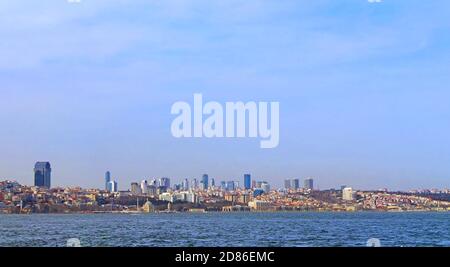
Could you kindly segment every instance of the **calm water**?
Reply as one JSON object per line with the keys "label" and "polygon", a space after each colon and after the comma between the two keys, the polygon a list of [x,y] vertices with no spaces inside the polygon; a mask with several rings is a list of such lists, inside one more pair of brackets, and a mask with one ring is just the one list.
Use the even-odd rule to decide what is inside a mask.
{"label": "calm water", "polygon": [[0,246],[65,246],[67,238],[79,238],[83,246],[365,246],[368,238],[379,238],[383,246],[450,246],[450,213],[368,213],[218,213],[196,214],[150,214],[128,215],[113,214],[79,215],[0,215]]}

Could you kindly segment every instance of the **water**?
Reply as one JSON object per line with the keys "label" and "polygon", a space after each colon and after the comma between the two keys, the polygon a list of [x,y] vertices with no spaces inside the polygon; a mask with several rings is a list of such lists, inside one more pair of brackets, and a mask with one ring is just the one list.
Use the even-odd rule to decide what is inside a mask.
{"label": "water", "polygon": [[78,214],[58,215],[54,214],[14,215],[0,215],[0,246],[65,246],[69,238],[78,238],[83,246],[213,246],[256,246],[293,246],[297,247],[310,246],[365,246],[368,239],[379,238],[382,246],[450,246],[450,213],[384,213],[372,212],[350,213],[329,213],[299,212],[297,213],[218,213],[196,214],[181,213],[177,214],[140,214],[136,215],[114,214],[98,214],[86,215]]}

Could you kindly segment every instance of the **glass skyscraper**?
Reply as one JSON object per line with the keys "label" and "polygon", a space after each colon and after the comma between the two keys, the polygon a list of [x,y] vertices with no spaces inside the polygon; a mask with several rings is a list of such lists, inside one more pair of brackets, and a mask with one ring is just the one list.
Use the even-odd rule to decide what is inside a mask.
{"label": "glass skyscraper", "polygon": [[251,175],[249,174],[245,174],[244,177],[244,187],[246,190],[251,189]]}
{"label": "glass skyscraper", "polygon": [[109,171],[108,170],[105,174],[105,190],[110,191],[108,190],[109,188],[109,186],[108,185],[111,180],[111,175]]}
{"label": "glass skyscraper", "polygon": [[35,186],[42,187],[50,188],[51,186],[51,167],[49,162],[36,162],[34,170],[34,174]]}
{"label": "glass skyscraper", "polygon": [[209,179],[208,174],[204,174],[202,178],[202,183],[204,191],[205,190],[207,190],[209,186]]}
{"label": "glass skyscraper", "polygon": [[305,179],[304,184],[304,188],[306,189],[313,190],[314,186],[314,183],[312,178],[307,178],[309,179]]}

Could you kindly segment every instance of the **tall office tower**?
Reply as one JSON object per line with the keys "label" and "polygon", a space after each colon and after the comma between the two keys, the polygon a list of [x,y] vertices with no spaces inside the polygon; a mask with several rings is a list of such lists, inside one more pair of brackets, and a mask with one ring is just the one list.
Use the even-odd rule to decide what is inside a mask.
{"label": "tall office tower", "polygon": [[353,189],[351,187],[347,187],[342,190],[342,199],[346,201],[350,201],[354,200],[354,198]]}
{"label": "tall office tower", "polygon": [[235,182],[233,181],[228,181],[226,184],[226,190],[229,191],[234,191],[236,187],[235,186]]}
{"label": "tall office tower", "polygon": [[132,183],[131,184],[131,194],[134,195],[140,195],[142,192],[141,188],[139,184],[135,182],[134,182]]}
{"label": "tall office tower", "polygon": [[300,180],[298,179],[292,179],[291,182],[291,189],[296,190],[298,190],[300,187]]}
{"label": "tall office tower", "polygon": [[313,179],[311,178],[307,178],[306,180],[305,178],[304,184],[304,188],[306,189],[313,190],[314,186],[313,183]]}
{"label": "tall office tower", "polygon": [[116,181],[111,181],[109,183],[108,182],[107,191],[112,192],[118,192],[118,185]]}
{"label": "tall office tower", "polygon": [[194,190],[197,189],[198,183],[197,184],[197,180],[198,179],[194,178],[191,183],[191,187],[190,188]]}
{"label": "tall office tower", "polygon": [[227,184],[225,181],[221,181],[221,188],[222,190],[226,190]]}
{"label": "tall office tower", "polygon": [[256,184],[256,188],[262,188],[262,183],[264,182],[260,181],[257,181]]}
{"label": "tall office tower", "polygon": [[251,175],[249,174],[245,174],[244,177],[244,187],[246,190],[251,189]]}
{"label": "tall office tower", "polygon": [[202,177],[202,182],[203,188],[201,189],[206,190],[207,190],[209,186],[209,179],[208,174],[204,174]]}
{"label": "tall office tower", "polygon": [[148,184],[147,180],[142,180],[140,185],[142,194],[148,194]]}
{"label": "tall office tower", "polygon": [[159,179],[159,186],[161,187],[170,188],[170,179],[166,177],[163,177]]}
{"label": "tall office tower", "polygon": [[211,178],[211,187],[215,187],[215,179],[213,178]]}
{"label": "tall office tower", "polygon": [[190,186],[189,188],[189,182],[187,178],[183,180],[185,181],[182,182],[182,187],[184,191],[185,189],[185,191],[189,190]]}
{"label": "tall office tower", "polygon": [[269,193],[270,191],[270,185],[266,182],[262,182],[261,187],[261,188],[264,192],[265,193]]}
{"label": "tall office tower", "polygon": [[51,186],[51,167],[49,162],[36,162],[34,170],[34,174],[35,186],[42,187],[50,188]]}
{"label": "tall office tower", "polygon": [[108,184],[111,180],[111,175],[109,171],[108,170],[105,174],[105,190],[109,191],[108,190]]}
{"label": "tall office tower", "polygon": [[291,187],[291,180],[290,179],[286,179],[284,182],[284,185],[285,189],[290,189]]}

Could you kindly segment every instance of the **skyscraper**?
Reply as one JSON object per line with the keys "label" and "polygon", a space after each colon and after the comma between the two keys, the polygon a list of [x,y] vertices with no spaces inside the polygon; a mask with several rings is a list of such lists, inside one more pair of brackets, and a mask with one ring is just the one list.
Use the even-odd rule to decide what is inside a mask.
{"label": "skyscraper", "polygon": [[107,191],[112,192],[118,192],[118,183],[115,181],[110,181],[107,185]]}
{"label": "skyscraper", "polygon": [[134,195],[140,195],[142,192],[141,188],[139,184],[135,182],[134,182],[132,183],[131,184],[131,194]]}
{"label": "skyscraper", "polygon": [[190,187],[189,186],[189,181],[187,178],[183,180],[185,181],[182,182],[182,186],[183,190],[187,191],[187,189],[188,191]]}
{"label": "skyscraper", "polygon": [[204,174],[202,177],[202,181],[203,189],[206,190],[208,189],[209,185],[209,181],[208,174]]}
{"label": "skyscraper", "polygon": [[300,183],[299,179],[292,179],[291,182],[291,189],[296,190],[300,188]]}
{"label": "skyscraper", "polygon": [[36,162],[34,170],[34,174],[35,186],[50,188],[51,186],[51,167],[49,162]]}
{"label": "skyscraper", "polygon": [[159,179],[159,186],[161,187],[170,188],[170,179],[166,177],[163,177]]}
{"label": "skyscraper", "polygon": [[290,189],[291,187],[291,180],[290,179],[286,179],[284,182],[284,188],[286,189]]}
{"label": "skyscraper", "polygon": [[261,187],[261,188],[264,192],[265,193],[269,193],[270,191],[270,185],[266,182],[262,182]]}
{"label": "skyscraper", "polygon": [[313,183],[313,179],[311,178],[307,178],[306,180],[305,178],[304,184],[304,188],[306,189],[313,190],[314,186]]}
{"label": "skyscraper", "polygon": [[147,180],[142,180],[140,185],[142,194],[147,194],[148,192],[148,184]]}
{"label": "skyscraper", "polygon": [[251,189],[251,175],[249,174],[245,174],[244,177],[244,187],[246,190]]}
{"label": "skyscraper", "polygon": [[108,170],[105,174],[105,190],[109,191],[108,190],[108,184],[111,180],[111,175],[109,171]]}

